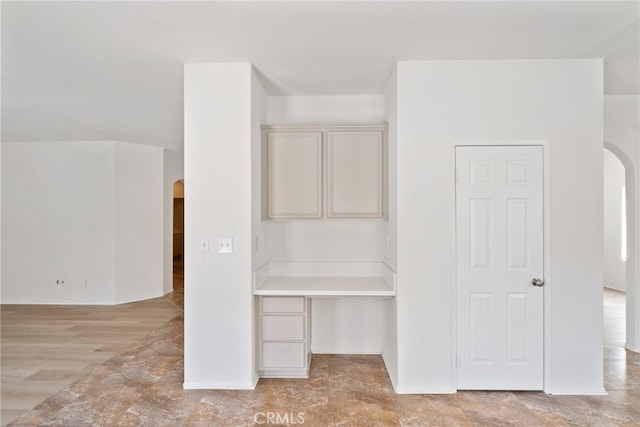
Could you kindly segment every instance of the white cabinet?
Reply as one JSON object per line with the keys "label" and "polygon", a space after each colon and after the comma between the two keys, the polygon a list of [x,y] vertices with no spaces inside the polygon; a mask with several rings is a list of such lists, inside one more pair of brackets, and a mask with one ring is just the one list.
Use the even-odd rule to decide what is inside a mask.
{"label": "white cabinet", "polygon": [[292,342],[263,342],[262,347],[262,358],[261,377],[308,377],[307,364],[307,360],[304,343]]}
{"label": "white cabinet", "polygon": [[379,218],[383,216],[384,174],[384,136],[382,130],[358,130],[354,131],[327,131],[327,217],[333,218],[356,217],[360,218],[365,217]]}
{"label": "white cabinet", "polygon": [[310,333],[309,318],[310,304],[308,298],[302,297],[259,297],[259,317],[258,369],[260,377],[308,377],[310,362],[310,344],[309,339]]}
{"label": "white cabinet", "polygon": [[268,219],[369,218],[383,218],[385,214],[386,194],[386,126],[378,125],[361,126],[263,126],[263,169],[263,197],[266,208],[264,217]]}
{"label": "white cabinet", "polygon": [[268,217],[273,219],[286,218],[322,218],[322,133],[315,131],[272,131],[266,133],[266,144],[268,199]]}

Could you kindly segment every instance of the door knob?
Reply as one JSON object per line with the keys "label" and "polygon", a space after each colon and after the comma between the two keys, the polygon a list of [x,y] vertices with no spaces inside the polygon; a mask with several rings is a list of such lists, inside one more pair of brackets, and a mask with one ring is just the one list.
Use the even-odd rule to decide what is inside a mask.
{"label": "door knob", "polygon": [[540,287],[544,286],[544,280],[539,278],[533,278],[531,281],[531,283],[533,286]]}

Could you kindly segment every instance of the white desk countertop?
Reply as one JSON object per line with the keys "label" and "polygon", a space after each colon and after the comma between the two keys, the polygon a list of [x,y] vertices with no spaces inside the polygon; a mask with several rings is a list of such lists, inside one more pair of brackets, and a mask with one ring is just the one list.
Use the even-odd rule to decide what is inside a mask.
{"label": "white desk countertop", "polygon": [[324,296],[328,297],[345,296],[367,296],[388,297],[395,296],[396,292],[391,286],[380,277],[375,276],[369,277],[318,277],[272,276],[255,288],[254,295],[271,296]]}
{"label": "white desk countertop", "polygon": [[396,295],[395,274],[386,264],[379,262],[353,263],[329,263],[317,262],[313,263],[295,262],[269,262],[254,271],[254,295],[267,296],[295,296],[318,297],[392,297]]}

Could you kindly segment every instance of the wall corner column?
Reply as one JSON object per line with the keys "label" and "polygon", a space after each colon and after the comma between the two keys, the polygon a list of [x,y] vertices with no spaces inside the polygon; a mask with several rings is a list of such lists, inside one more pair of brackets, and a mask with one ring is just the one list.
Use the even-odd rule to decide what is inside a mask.
{"label": "wall corner column", "polygon": [[[185,205],[185,389],[252,389],[255,385],[255,378],[253,330],[254,317],[251,287],[252,275],[252,161],[251,154],[252,86],[252,66],[248,63],[229,63],[225,64],[189,64],[185,66],[184,116],[185,126],[185,198],[189,201]],[[221,238],[233,238],[233,253],[217,253],[216,241]],[[208,251],[202,248],[202,242],[208,243]]]}

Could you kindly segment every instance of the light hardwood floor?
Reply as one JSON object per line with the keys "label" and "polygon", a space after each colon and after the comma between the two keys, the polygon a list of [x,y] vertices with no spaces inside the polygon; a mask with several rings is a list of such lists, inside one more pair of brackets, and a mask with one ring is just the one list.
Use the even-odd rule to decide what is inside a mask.
{"label": "light hardwood floor", "polygon": [[119,354],[182,312],[181,308],[169,298],[157,298],[149,300],[112,306],[6,305],[1,306],[1,358],[1,421],[2,427],[53,394],[86,375],[112,357]]}

